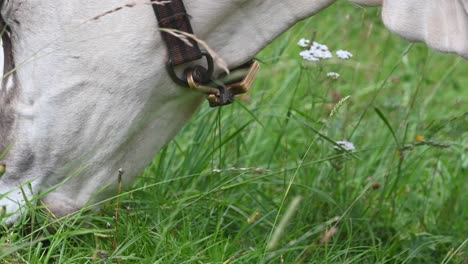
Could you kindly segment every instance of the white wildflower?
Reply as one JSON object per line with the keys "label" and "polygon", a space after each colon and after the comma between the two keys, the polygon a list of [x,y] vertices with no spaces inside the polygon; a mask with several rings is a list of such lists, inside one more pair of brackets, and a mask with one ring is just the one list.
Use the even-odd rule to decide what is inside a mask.
{"label": "white wildflower", "polygon": [[317,58],[322,59],[327,59],[332,58],[332,53],[328,50],[313,50],[313,51],[311,50],[312,55]]}
{"label": "white wildflower", "polygon": [[328,47],[325,45],[314,41],[312,47],[311,45],[311,50],[316,50],[329,51]]}
{"label": "white wildflower", "polygon": [[304,39],[306,38],[301,38],[297,44],[299,46],[305,48],[309,46],[310,44],[310,40]]}
{"label": "white wildflower", "polygon": [[[300,56],[305,60],[312,61],[318,61],[322,59],[328,59],[333,57],[332,53],[330,51],[326,45],[318,43],[319,42],[313,42],[311,47],[307,50],[304,50],[300,52]],[[301,39],[301,41],[297,44],[299,45],[303,44],[305,45],[306,44],[305,39]],[[310,41],[306,43],[310,45]]]}
{"label": "white wildflower", "polygon": [[319,59],[328,59],[333,57],[332,53],[330,51],[326,45],[317,42],[313,42],[313,44],[310,48],[310,51],[313,56]]}
{"label": "white wildflower", "polygon": [[339,73],[333,72],[328,72],[327,74],[327,78],[328,77],[331,79],[335,80],[339,79],[340,75]]}
{"label": "white wildflower", "polygon": [[[355,151],[355,147],[353,143],[348,141],[337,141],[336,143],[342,147],[345,150],[349,152],[351,152]],[[339,151],[342,150],[342,149],[337,146],[334,146],[334,149]]]}
{"label": "white wildflower", "polygon": [[313,61],[319,61],[319,58],[315,57],[311,51],[310,50],[306,50],[299,53],[299,54],[304,60]]}
{"label": "white wildflower", "polygon": [[344,50],[339,50],[337,51],[336,52],[337,57],[341,59],[346,60],[352,57],[354,55],[348,51]]}

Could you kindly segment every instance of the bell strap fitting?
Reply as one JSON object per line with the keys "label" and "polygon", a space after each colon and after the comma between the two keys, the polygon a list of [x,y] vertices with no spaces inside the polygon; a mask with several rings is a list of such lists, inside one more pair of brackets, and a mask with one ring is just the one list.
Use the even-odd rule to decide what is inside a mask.
{"label": "bell strap fitting", "polygon": [[[259,68],[258,62],[252,61],[232,71],[242,70],[246,72],[239,78],[220,83],[213,78],[214,66],[213,59],[211,55],[205,52],[201,51],[197,42],[190,38],[183,40],[167,32],[160,32],[168,50],[168,59],[166,63],[166,70],[173,81],[179,85],[187,87],[201,92],[207,94],[207,98],[211,107],[231,104],[234,100],[234,96],[248,91],[251,87]],[[193,34],[193,30],[189,20],[189,16],[182,0],[173,0],[163,4],[152,4],[160,28],[171,29]],[[206,67],[199,64],[185,68],[182,76],[178,76],[175,71],[174,67],[180,65],[197,61],[203,58],[206,58]],[[186,44],[187,40],[191,45]]]}

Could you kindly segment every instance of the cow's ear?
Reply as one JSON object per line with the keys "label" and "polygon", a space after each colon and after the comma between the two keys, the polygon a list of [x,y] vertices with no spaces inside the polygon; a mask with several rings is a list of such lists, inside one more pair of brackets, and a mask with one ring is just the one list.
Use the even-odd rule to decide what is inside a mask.
{"label": "cow's ear", "polygon": [[193,0],[191,1],[185,1],[187,9],[192,18],[192,24],[195,34],[207,42],[208,45],[214,50],[232,67],[241,64],[255,56],[258,52],[280,34],[302,19],[313,15],[335,2],[335,0],[230,0],[223,1],[215,0]]}
{"label": "cow's ear", "polygon": [[454,52],[468,59],[468,1],[452,0],[446,0],[442,1],[438,0],[385,0],[383,3],[383,9],[382,14],[385,25],[392,31],[411,41],[419,41],[427,43],[431,48],[445,52]]}

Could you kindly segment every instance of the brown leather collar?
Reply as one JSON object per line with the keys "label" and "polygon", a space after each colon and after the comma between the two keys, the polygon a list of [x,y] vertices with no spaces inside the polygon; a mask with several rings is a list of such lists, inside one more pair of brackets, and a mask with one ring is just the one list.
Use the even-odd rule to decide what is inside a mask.
{"label": "brown leather collar", "polygon": [[[188,87],[199,91],[206,94],[211,107],[226,105],[232,103],[236,95],[247,92],[250,88],[254,80],[259,69],[259,64],[255,60],[230,71],[232,72],[239,70],[244,72],[240,77],[223,83],[213,76],[214,69],[213,60],[210,54],[201,50],[197,42],[193,39],[188,39],[189,44],[184,40],[167,32],[160,32],[168,50],[168,58],[166,64],[166,68],[173,81],[179,85]],[[188,33],[193,35],[193,30],[190,22],[190,18],[186,10],[182,0],[172,0],[165,3],[153,3],[153,8],[160,28],[171,29]],[[182,76],[178,76],[175,71],[174,67],[186,64],[191,64],[185,67]],[[206,66],[202,66],[199,62],[204,56],[206,60]]]}

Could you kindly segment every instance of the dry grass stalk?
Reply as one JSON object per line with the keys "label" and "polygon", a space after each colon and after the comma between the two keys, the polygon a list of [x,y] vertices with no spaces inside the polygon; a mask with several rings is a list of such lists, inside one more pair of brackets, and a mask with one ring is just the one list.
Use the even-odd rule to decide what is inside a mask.
{"label": "dry grass stalk", "polygon": [[332,238],[337,234],[338,230],[339,229],[335,226],[334,226],[327,231],[324,234],[319,240],[319,244],[326,244],[330,243]]}
{"label": "dry grass stalk", "polygon": [[248,224],[252,224],[256,222],[260,217],[261,216],[260,212],[255,212],[252,216],[247,219]]}
{"label": "dry grass stalk", "polygon": [[6,171],[6,165],[5,164],[1,164],[0,162],[0,179]]}
{"label": "dry grass stalk", "polygon": [[212,170],[211,172],[214,173],[228,172],[235,173],[249,173],[262,174],[271,173],[271,170],[262,168],[250,167],[241,167],[239,168],[233,167],[224,169],[217,168]]}
{"label": "dry grass stalk", "polygon": [[219,67],[225,72],[229,75],[229,71],[227,63],[212,49],[209,46],[206,42],[198,38],[196,35],[192,34],[182,31],[174,29],[162,28],[160,28],[160,31],[165,32],[174,36],[180,39],[186,43],[187,45],[192,46],[189,41],[188,39],[191,39],[195,41],[199,44],[210,54],[213,59],[215,63]]}
{"label": "dry grass stalk", "polygon": [[229,258],[229,259],[222,263],[225,264],[230,264],[236,257],[236,255],[234,255]]}
{"label": "dry grass stalk", "polygon": [[245,255],[246,254],[250,252],[248,251],[247,251],[231,256],[230,258],[223,262],[223,264],[229,264],[238,257],[241,256]]}
{"label": "dry grass stalk", "polygon": [[163,5],[169,3],[171,3],[171,1],[163,1],[153,0],[149,2],[134,2],[128,3],[124,5],[117,7],[111,10],[107,11],[92,18],[91,20],[97,20],[103,17],[116,12],[125,8],[131,8],[136,6],[149,5]]}
{"label": "dry grass stalk", "polygon": [[113,242],[113,247],[114,251],[116,249],[118,244],[119,244],[119,234],[118,225],[120,213],[120,196],[122,192],[122,178],[124,171],[121,167],[118,172],[118,193],[116,203],[114,220],[115,232],[115,234]]}
{"label": "dry grass stalk", "polygon": [[302,197],[298,196],[292,200],[283,217],[279,223],[276,227],[270,240],[267,245],[267,250],[271,250],[277,247],[279,242],[285,231],[288,224],[297,210],[302,199]]}

